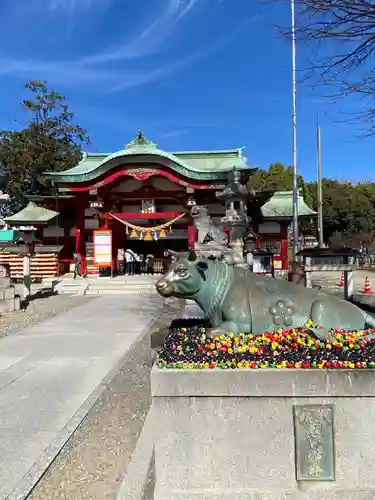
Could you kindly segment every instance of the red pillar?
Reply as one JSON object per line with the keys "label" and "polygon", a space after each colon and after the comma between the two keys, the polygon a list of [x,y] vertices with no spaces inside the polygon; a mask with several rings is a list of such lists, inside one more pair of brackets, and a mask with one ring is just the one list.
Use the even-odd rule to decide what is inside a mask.
{"label": "red pillar", "polygon": [[84,209],[79,207],[76,212],[75,223],[75,233],[76,237],[75,246],[75,251],[80,253],[82,257],[81,271],[83,274],[86,270],[85,247],[84,223],[85,222]]}
{"label": "red pillar", "polygon": [[281,228],[280,243],[280,255],[281,259],[282,267],[283,270],[287,270],[289,266],[288,255],[288,231],[287,226],[286,224],[282,224]]}

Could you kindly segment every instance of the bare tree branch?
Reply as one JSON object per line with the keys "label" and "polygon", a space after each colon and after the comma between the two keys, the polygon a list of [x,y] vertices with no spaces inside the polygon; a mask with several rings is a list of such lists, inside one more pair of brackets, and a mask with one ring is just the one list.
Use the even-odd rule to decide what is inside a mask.
{"label": "bare tree branch", "polygon": [[[353,115],[350,119],[361,120],[366,127],[365,135],[375,135],[375,69],[373,63],[373,58],[375,54],[375,0],[295,0],[296,8],[296,34],[297,40],[312,44],[312,50],[309,60],[310,65],[304,78],[314,79],[313,88],[333,86],[335,90],[329,97],[336,103],[350,96],[356,95],[360,101],[362,111]],[[281,32],[288,35],[292,34],[290,28],[282,28]],[[287,0],[272,0],[285,2]]]}

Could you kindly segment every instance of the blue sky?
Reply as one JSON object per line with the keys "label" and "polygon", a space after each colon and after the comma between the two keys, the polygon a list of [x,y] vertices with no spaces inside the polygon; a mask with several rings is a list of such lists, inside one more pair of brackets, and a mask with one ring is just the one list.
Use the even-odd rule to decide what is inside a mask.
{"label": "blue sky", "polygon": [[[244,152],[250,166],[265,167],[276,160],[287,164],[292,162],[291,96],[291,44],[277,34],[274,24],[289,24],[290,12],[288,4],[265,3],[247,0],[2,0],[0,10],[2,21],[0,63],[0,81],[2,98],[0,102],[0,126],[4,128],[16,127],[13,117],[22,120],[23,114],[19,104],[26,94],[22,84],[31,79],[45,79],[58,91],[65,95],[77,121],[88,130],[96,151],[116,151],[135,136],[138,127],[162,149],[170,151],[197,149],[228,149],[245,146]],[[345,121],[347,114],[357,109],[353,101],[332,109],[329,102],[306,83],[298,85],[298,149],[299,171],[306,179],[314,179],[316,170],[316,112],[320,114],[324,174],[335,178],[366,180],[374,178],[373,159],[374,141],[358,139],[359,125]],[[304,64],[307,49],[298,47],[299,68]]]}

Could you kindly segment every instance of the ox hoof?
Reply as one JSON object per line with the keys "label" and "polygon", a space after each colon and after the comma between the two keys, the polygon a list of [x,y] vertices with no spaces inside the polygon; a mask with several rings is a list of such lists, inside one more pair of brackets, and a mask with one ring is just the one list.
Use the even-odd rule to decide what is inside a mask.
{"label": "ox hoof", "polygon": [[317,327],[313,327],[309,328],[309,330],[313,335],[321,341],[328,342],[330,342],[334,340],[334,337],[331,336],[327,330]]}

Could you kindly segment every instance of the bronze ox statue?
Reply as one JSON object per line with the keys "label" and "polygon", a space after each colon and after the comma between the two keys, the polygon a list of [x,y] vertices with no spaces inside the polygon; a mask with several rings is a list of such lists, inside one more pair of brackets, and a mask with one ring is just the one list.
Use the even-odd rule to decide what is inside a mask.
{"label": "bronze ox statue", "polygon": [[363,330],[366,326],[375,327],[375,319],[353,304],[318,290],[304,288],[288,282],[252,273],[249,269],[231,266],[222,261],[199,258],[194,251],[189,251],[188,255],[170,252],[176,259],[163,277],[158,280],[155,286],[159,294],[164,297],[176,297],[195,301],[203,311],[206,318],[210,321],[213,335],[225,332],[261,334],[279,329],[305,326],[308,321],[312,320],[311,332],[321,340],[329,340],[329,330],[333,328],[349,330]]}

